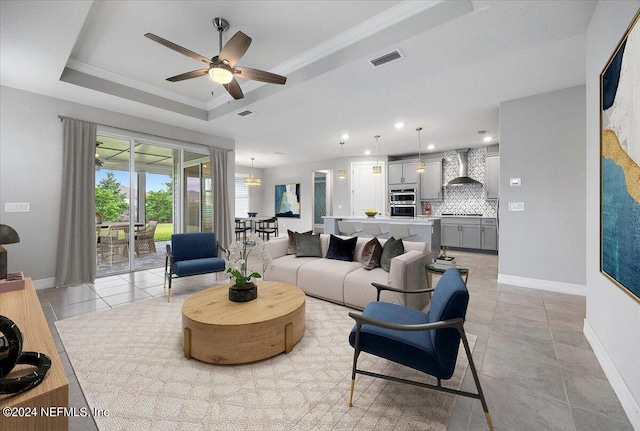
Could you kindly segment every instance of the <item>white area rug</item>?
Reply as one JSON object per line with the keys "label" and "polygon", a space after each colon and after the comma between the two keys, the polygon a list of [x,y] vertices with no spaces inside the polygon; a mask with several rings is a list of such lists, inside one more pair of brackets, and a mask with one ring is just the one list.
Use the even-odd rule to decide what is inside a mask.
{"label": "white area rug", "polygon": [[[354,323],[345,307],[307,297],[305,335],[292,352],[251,364],[230,366],[211,365],[194,359],[188,360],[183,355],[181,333],[181,308],[184,298],[177,297],[169,304],[165,298],[156,298],[56,322],[59,333],[90,407],[109,411],[109,417],[97,417],[96,422],[100,430],[366,430],[445,430],[456,396],[359,375],[356,378],[354,407],[348,407],[353,350],[348,342],[348,335]],[[426,381],[427,376],[363,353],[359,360],[359,368]],[[459,388],[468,362],[461,346],[456,373],[446,386]],[[470,336],[472,346],[476,337]]]}

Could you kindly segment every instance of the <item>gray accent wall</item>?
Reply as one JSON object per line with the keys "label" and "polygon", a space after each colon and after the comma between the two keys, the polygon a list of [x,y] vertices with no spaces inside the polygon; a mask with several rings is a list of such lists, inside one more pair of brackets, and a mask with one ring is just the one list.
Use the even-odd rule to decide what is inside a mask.
{"label": "gray accent wall", "polygon": [[600,273],[600,199],[600,97],[599,76],[640,7],[640,1],[609,2],[599,1],[586,34],[586,120],[586,188],[586,227],[584,231],[586,238],[586,277],[587,307],[584,331],[605,373],[635,429],[640,431],[640,368],[637,361],[640,356],[640,302],[629,295]]}
{"label": "gray accent wall", "polygon": [[[584,254],[585,246],[585,86],[571,88],[500,103],[500,144],[499,279],[506,277],[523,281],[522,285],[535,288],[547,288],[567,284],[575,287],[582,286],[586,283]],[[524,212],[509,211],[509,202],[524,202]],[[521,178],[521,187],[510,187],[510,178]]]}
{"label": "gray accent wall", "polygon": [[[10,272],[22,271],[34,280],[37,288],[52,287],[55,270],[62,178],[62,124],[56,116],[61,115],[147,134],[202,145],[232,149],[236,146],[233,140],[193,131],[41,95],[3,86],[0,90],[0,223],[11,225],[20,235],[21,243],[8,245],[8,268]],[[24,213],[8,213],[4,211],[5,202],[30,202],[31,211]],[[229,198],[232,209],[234,200],[234,152],[229,152],[229,165],[228,180],[230,185]]]}

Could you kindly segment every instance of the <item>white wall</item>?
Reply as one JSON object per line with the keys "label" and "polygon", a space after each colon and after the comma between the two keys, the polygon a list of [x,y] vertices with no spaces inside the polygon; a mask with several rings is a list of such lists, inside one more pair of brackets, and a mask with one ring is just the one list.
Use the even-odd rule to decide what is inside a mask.
{"label": "white wall", "polygon": [[621,2],[599,1],[587,31],[586,44],[587,49],[586,62],[586,174],[586,265],[587,311],[585,323],[585,333],[634,428],[640,431],[640,370],[638,359],[640,355],[640,303],[624,292],[612,282],[600,273],[600,211],[599,204],[600,182],[600,96],[599,75],[640,7],[640,1],[629,1]]}
{"label": "white wall", "polygon": [[347,171],[347,178],[343,180],[337,178],[337,171],[352,162],[374,160],[370,157],[356,157],[352,158],[341,158],[267,169],[263,169],[262,186],[262,209],[258,211],[265,216],[275,216],[275,186],[279,184],[300,183],[301,219],[289,218],[279,218],[280,235],[285,234],[287,229],[301,232],[313,229],[312,204],[313,170],[328,170],[332,171],[331,189],[332,197],[332,215],[349,215],[350,195],[350,181],[351,173]]}
{"label": "white wall", "polygon": [[[2,86],[0,92],[0,223],[10,225],[18,232],[21,240],[20,244],[7,245],[9,271],[22,271],[34,280],[36,287],[52,287],[54,282],[62,181],[62,143],[63,127],[57,116],[61,115],[158,136],[200,144],[232,149],[235,141],[133,117]],[[4,202],[30,202],[32,211],[26,213],[4,213]],[[233,185],[234,167],[234,152],[229,152],[229,182]],[[232,185],[229,190],[231,206],[234,200],[234,189]]]}
{"label": "white wall", "polygon": [[[263,201],[262,191],[261,186],[255,186],[249,187],[249,212],[258,212],[258,215],[262,215]],[[252,171],[251,167],[242,166],[235,164],[235,173],[242,174],[251,175]],[[258,178],[262,179],[264,174],[262,169],[254,168],[253,171],[253,175]]]}
{"label": "white wall", "polygon": [[[500,239],[499,282],[571,293],[584,294],[585,276],[584,250],[585,204],[585,134],[585,86],[578,86],[553,92],[500,103]],[[524,202],[524,212],[508,211],[509,202]],[[521,178],[521,187],[510,187],[509,180],[514,177]]]}

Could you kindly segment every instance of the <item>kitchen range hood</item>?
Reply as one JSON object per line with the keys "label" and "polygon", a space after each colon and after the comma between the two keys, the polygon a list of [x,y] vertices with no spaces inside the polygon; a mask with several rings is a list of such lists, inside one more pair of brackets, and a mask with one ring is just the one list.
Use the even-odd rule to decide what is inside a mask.
{"label": "kitchen range hood", "polygon": [[468,176],[468,156],[469,148],[457,150],[456,149],[459,162],[459,176],[448,182],[445,186],[459,186],[466,185],[483,184],[478,181]]}

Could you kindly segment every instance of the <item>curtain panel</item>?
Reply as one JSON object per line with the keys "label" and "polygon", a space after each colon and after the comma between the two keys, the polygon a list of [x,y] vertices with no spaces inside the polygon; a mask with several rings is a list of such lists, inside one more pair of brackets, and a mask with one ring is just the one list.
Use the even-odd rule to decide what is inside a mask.
{"label": "curtain panel", "polygon": [[223,247],[227,248],[231,242],[232,237],[231,232],[231,222],[228,192],[228,150],[217,148],[211,148],[211,164],[212,186],[213,212],[213,231],[216,233],[217,239]]}
{"label": "curtain panel", "polygon": [[63,118],[63,173],[58,247],[56,271],[56,287],[60,287],[94,282],[96,271],[96,238],[95,215],[95,170],[94,172],[97,124],[68,118]]}

